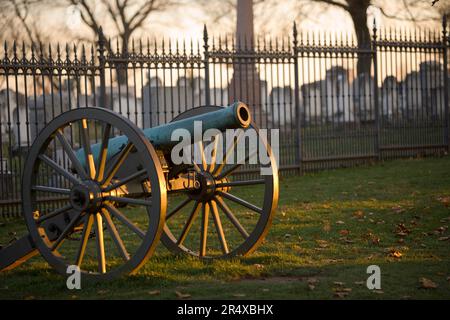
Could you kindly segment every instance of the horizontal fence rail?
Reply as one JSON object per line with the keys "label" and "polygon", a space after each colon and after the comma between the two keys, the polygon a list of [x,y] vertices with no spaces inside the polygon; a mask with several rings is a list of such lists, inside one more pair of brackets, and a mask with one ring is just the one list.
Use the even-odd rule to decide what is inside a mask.
{"label": "horizontal fence rail", "polygon": [[[279,129],[279,161],[282,172],[299,173],[355,165],[383,159],[445,153],[449,151],[449,110],[448,55],[450,46],[445,17],[442,30],[402,32],[373,29],[371,39],[358,44],[352,37],[340,34],[323,34],[298,31],[295,24],[291,38],[260,38],[250,41],[228,37],[210,38],[205,27],[202,41],[132,41],[129,48],[121,48],[119,44],[107,40],[100,31],[98,42],[92,46],[49,46],[21,43],[5,44],[0,66],[0,217],[12,217],[21,215],[21,176],[28,149],[44,126],[56,116],[70,109],[96,106],[110,109],[130,119],[142,129],[168,122],[184,111],[200,106],[227,105],[237,100],[245,101],[251,109],[256,125],[261,128]],[[52,172],[42,171],[40,179],[59,186],[60,182],[52,180]],[[50,196],[41,198],[43,205],[50,206],[60,199]],[[80,143],[75,131],[68,133],[72,144]],[[55,145],[56,160],[61,151]],[[66,163],[63,154],[59,162]]]}

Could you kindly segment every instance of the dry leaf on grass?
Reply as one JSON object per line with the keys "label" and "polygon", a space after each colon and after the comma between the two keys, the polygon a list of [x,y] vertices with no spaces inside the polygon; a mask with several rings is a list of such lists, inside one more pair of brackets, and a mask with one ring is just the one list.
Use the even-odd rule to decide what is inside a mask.
{"label": "dry leaf on grass", "polygon": [[315,289],[315,285],[311,284],[308,284],[308,287],[310,291],[313,291]]}
{"label": "dry leaf on grass", "polygon": [[260,270],[264,269],[265,266],[261,264],[254,264],[253,267],[254,267],[258,270]]}
{"label": "dry leaf on grass", "polygon": [[355,217],[360,219],[364,217],[364,212],[362,210],[358,210],[353,213],[353,214]]}
{"label": "dry leaf on grass", "polygon": [[419,280],[421,287],[421,288],[428,289],[434,289],[438,287],[438,285],[436,283],[429,279],[422,277],[424,278],[420,278]]}
{"label": "dry leaf on grass", "polygon": [[151,290],[153,291],[149,291],[148,294],[151,295],[159,295],[160,294],[160,290]]}
{"label": "dry leaf on grass", "polygon": [[316,240],[317,243],[320,248],[327,248],[328,246],[328,242],[325,240]]}
{"label": "dry leaf on grass", "polygon": [[346,229],[343,229],[339,231],[340,235],[345,236],[349,235],[350,231]]}
{"label": "dry leaf on grass", "polygon": [[390,251],[389,254],[390,257],[399,258],[400,258],[404,255],[400,252],[401,251],[395,250],[394,249]]}
{"label": "dry leaf on grass", "polygon": [[396,213],[402,213],[406,210],[405,209],[398,205],[399,206],[396,206],[392,207],[392,210]]}
{"label": "dry leaf on grass", "polygon": [[345,222],[340,220],[339,220],[335,222],[337,223],[336,224],[340,225],[345,224]]}
{"label": "dry leaf on grass", "polygon": [[334,297],[340,298],[344,298],[349,295],[347,294],[349,293],[344,292],[335,292],[334,295]]}
{"label": "dry leaf on grass", "polygon": [[175,291],[175,293],[177,297],[177,298],[182,299],[187,299],[191,297],[191,295],[190,294],[186,294],[178,291]]}
{"label": "dry leaf on grass", "polygon": [[443,197],[438,197],[437,200],[442,203],[445,207],[449,207],[450,205],[450,196],[447,196]]}
{"label": "dry leaf on grass", "polygon": [[234,296],[232,297],[244,297],[247,295],[242,293],[237,293],[232,295]]}

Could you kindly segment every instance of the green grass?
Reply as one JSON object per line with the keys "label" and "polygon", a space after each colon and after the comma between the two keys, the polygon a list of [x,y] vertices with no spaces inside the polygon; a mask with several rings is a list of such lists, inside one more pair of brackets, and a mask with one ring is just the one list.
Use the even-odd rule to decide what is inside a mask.
{"label": "green grass", "polygon": [[[175,256],[160,245],[154,257],[136,274],[109,283],[95,284],[82,284],[82,290],[68,291],[64,278],[51,270],[42,258],[36,257],[17,269],[0,274],[0,299],[94,299],[177,299],[177,293],[189,294],[192,299],[210,298],[239,299],[267,298],[280,299],[450,299],[450,240],[443,240],[449,236],[450,212],[450,157],[427,159],[399,160],[365,167],[337,170],[280,179],[280,205],[268,237],[259,250],[249,257],[225,261],[202,262],[194,258]],[[366,267],[373,264],[381,267],[381,292],[366,289]],[[22,234],[26,231],[22,221],[11,221],[0,225],[0,243],[7,243],[13,233]],[[422,288],[420,278],[427,278],[436,284],[438,288]],[[392,257],[392,252],[402,253],[400,258]]]}

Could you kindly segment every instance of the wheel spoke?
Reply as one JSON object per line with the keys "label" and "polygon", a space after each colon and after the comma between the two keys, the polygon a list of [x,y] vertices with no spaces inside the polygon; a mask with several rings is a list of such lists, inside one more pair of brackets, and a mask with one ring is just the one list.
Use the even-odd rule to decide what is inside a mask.
{"label": "wheel spoke", "polygon": [[132,204],[136,205],[151,206],[152,204],[152,202],[148,200],[137,199],[133,198],[120,197],[112,196],[108,196],[104,198],[108,201],[113,201],[121,203]]}
{"label": "wheel spoke", "polygon": [[88,126],[88,122],[86,119],[82,119],[81,122],[81,126],[80,130],[82,131],[81,137],[83,138],[81,139],[83,146],[83,150],[85,155],[86,167],[88,171],[89,177],[92,179],[94,179],[96,175],[95,168],[94,160],[91,149],[90,143]]}
{"label": "wheel spoke", "polygon": [[256,185],[261,184],[265,184],[265,179],[257,179],[259,180],[254,180],[236,181],[232,181],[221,183],[216,184],[216,187],[219,188],[224,187],[243,186]]}
{"label": "wheel spoke", "polygon": [[221,179],[229,175],[246,163],[249,159],[257,153],[257,151],[255,151],[248,155],[247,155],[243,161],[243,163],[238,163],[229,168],[216,176],[216,179],[220,180]]}
{"label": "wheel spoke", "polygon": [[80,176],[82,180],[86,180],[89,178],[88,177],[83,167],[76,156],[72,148],[61,130],[60,128],[56,133],[56,135],[62,146],[72,163],[79,176]]}
{"label": "wheel spoke", "polygon": [[32,189],[37,191],[54,193],[70,195],[70,189],[60,188],[52,187],[37,185],[35,186],[33,186]]}
{"label": "wheel spoke", "polygon": [[219,138],[218,134],[217,136],[214,137],[213,146],[213,148],[211,154],[211,160],[208,168],[207,171],[211,173],[213,172],[216,164],[217,150]]}
{"label": "wheel spoke", "polygon": [[104,192],[108,192],[112,190],[116,189],[125,184],[147,173],[146,169],[141,169],[143,170],[138,171],[131,175],[125,178],[124,178],[117,182],[110,185],[103,190]]}
{"label": "wheel spoke", "polygon": [[189,203],[193,200],[191,198],[187,198],[176,207],[166,215],[166,221],[170,219],[172,216],[178,212],[183,208]]}
{"label": "wheel spoke", "polygon": [[126,158],[130,152],[133,146],[131,143],[127,143],[127,144],[117,157],[114,162],[110,168],[106,177],[102,183],[103,187],[104,186],[108,185],[123,163]]}
{"label": "wheel spoke", "polygon": [[54,161],[47,156],[43,154],[42,154],[38,156],[40,160],[41,160],[52,168],[58,173],[65,177],[66,178],[74,184],[77,184],[81,182],[76,178],[76,177],[59,165]]}
{"label": "wheel spoke", "polygon": [[59,245],[64,238],[74,229],[75,225],[78,221],[82,213],[83,212],[79,212],[70,222],[57,239],[52,245],[51,250],[52,251],[54,251]]}
{"label": "wheel spoke", "polygon": [[202,207],[202,219],[201,234],[201,238],[199,256],[203,258],[206,254],[207,238],[208,232],[209,212],[209,205],[208,203],[204,203]]}
{"label": "wheel spoke", "polygon": [[262,209],[232,194],[219,191],[218,194],[225,198],[226,198],[247,208],[256,212],[260,214],[262,214]]}
{"label": "wheel spoke", "polygon": [[235,148],[237,144],[241,138],[243,134],[243,131],[240,131],[236,138],[235,138],[233,142],[227,150],[222,162],[216,169],[212,174],[216,176],[219,175],[222,171],[227,162],[227,160]]}
{"label": "wheel spoke", "polygon": [[109,232],[120,254],[125,261],[128,261],[130,258],[130,256],[126,249],[126,248],[122,240],[118,231],[111,218],[108,211],[104,209],[103,208],[102,213],[105,219],[106,224]]}
{"label": "wheel spoke", "polygon": [[184,226],[180,236],[177,242],[178,245],[182,245],[183,241],[184,242],[189,231],[192,226],[193,222],[198,214],[198,213],[200,210],[201,206],[198,201],[196,201],[189,217],[185,225]]}
{"label": "wheel spoke", "polygon": [[91,231],[94,220],[93,216],[91,215],[90,215],[87,217],[87,221],[84,225],[82,233],[80,243],[81,241],[80,246],[77,253],[75,265],[76,265],[81,268],[81,264],[84,257],[87,245]]}
{"label": "wheel spoke", "polygon": [[204,149],[203,142],[201,141],[199,141],[197,142],[201,158],[201,162],[203,171],[206,171],[208,166],[206,160]]}
{"label": "wheel spoke", "polygon": [[57,209],[43,216],[39,217],[36,221],[36,223],[40,224],[41,223],[56,216],[69,210],[73,208],[72,205],[67,205],[65,206]]}
{"label": "wheel spoke", "polygon": [[244,239],[248,238],[249,236],[248,232],[245,229],[231,211],[227,205],[223,200],[221,197],[217,196],[215,198],[217,202],[217,203],[221,209],[225,214],[231,222],[237,229],[240,232]]}
{"label": "wheel spoke", "polygon": [[145,233],[137,226],[125,216],[125,215],[112,205],[106,204],[106,209],[115,217],[124,224],[141,238],[145,238]]}
{"label": "wheel spoke", "polygon": [[106,164],[108,149],[109,140],[110,136],[111,126],[110,124],[106,124],[104,128],[102,140],[100,150],[98,157],[97,171],[97,175],[96,180],[98,181],[102,181],[104,177],[104,175]]}
{"label": "wheel spoke", "polygon": [[104,244],[103,225],[103,220],[101,214],[97,213],[95,215],[95,223],[96,229],[95,227],[96,239],[97,248],[98,266],[98,271],[101,273],[106,273],[106,261]]}
{"label": "wheel spoke", "polygon": [[225,254],[228,254],[229,252],[227,241],[226,241],[224,233],[223,228],[219,214],[216,203],[213,199],[210,203],[212,209],[213,217],[214,222],[222,250]]}

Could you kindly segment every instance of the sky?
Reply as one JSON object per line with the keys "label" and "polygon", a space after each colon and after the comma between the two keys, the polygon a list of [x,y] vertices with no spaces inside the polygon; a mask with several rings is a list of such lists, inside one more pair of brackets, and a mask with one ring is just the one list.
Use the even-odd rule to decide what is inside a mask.
{"label": "sky", "polygon": [[[141,35],[160,38],[161,36],[178,39],[201,39],[203,26],[206,24],[210,33],[217,35],[225,33],[232,33],[235,23],[232,16],[222,19],[217,23],[212,23],[211,18],[200,5],[191,4],[179,6],[162,13],[157,13],[150,16],[144,29],[137,32],[132,36],[140,37]],[[342,32],[352,32],[353,24],[347,13],[341,9],[333,8],[325,11],[322,6],[314,6],[309,18],[299,20],[297,13],[292,4],[296,0],[284,0],[275,8],[271,9],[269,15],[262,9],[255,8],[255,33],[260,34],[270,34],[274,36],[290,32],[292,24],[295,19],[300,29],[305,30],[319,30],[323,32],[331,31]],[[72,8],[50,8],[35,18],[39,21],[46,22],[41,25],[51,34],[56,31],[55,38],[63,37],[58,32],[58,27],[62,22],[71,33],[81,35],[85,35],[90,32],[84,27],[76,10]],[[377,25],[381,27],[412,27],[411,23],[386,19],[377,8],[371,7],[369,11],[369,22],[375,17],[377,21]],[[390,1],[388,9],[395,11],[397,1]],[[437,28],[437,24],[421,24],[421,27]],[[112,27],[104,23],[105,31]]]}

